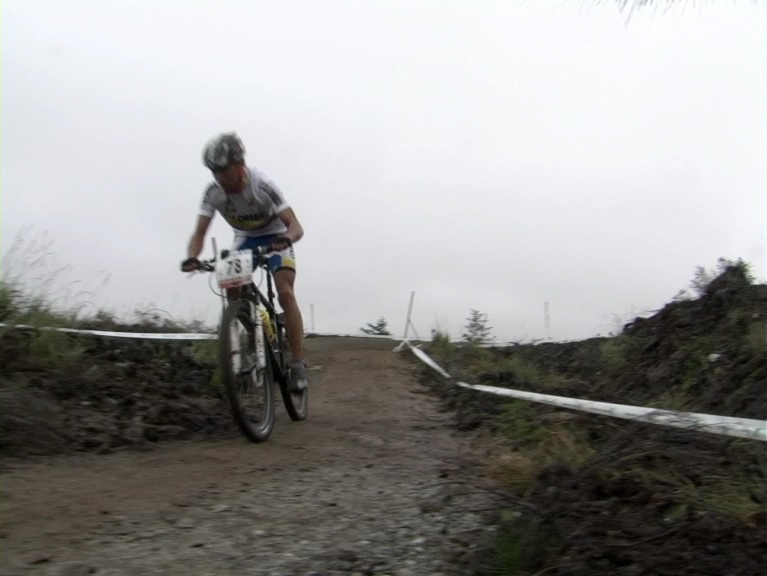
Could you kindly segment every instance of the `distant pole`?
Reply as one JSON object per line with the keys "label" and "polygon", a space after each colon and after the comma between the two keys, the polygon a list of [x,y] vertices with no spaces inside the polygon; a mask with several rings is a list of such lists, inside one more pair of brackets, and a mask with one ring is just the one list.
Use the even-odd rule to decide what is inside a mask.
{"label": "distant pole", "polygon": [[311,326],[311,331],[315,333],[315,323],[314,310],[314,306],[312,303],[310,306]]}
{"label": "distant pole", "polygon": [[544,302],[544,323],[546,335],[550,339],[550,309],[549,302]]}
{"label": "distant pole", "polygon": [[411,293],[409,304],[405,326],[404,334],[403,336],[403,340],[407,340],[409,327],[410,327],[413,304],[415,293],[413,290]]}

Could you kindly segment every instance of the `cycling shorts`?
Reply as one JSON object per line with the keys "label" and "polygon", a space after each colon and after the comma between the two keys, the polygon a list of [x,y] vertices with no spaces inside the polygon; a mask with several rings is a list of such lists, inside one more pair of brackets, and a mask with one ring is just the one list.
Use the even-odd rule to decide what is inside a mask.
{"label": "cycling shorts", "polygon": [[[268,255],[268,265],[272,274],[281,270],[289,270],[296,271],[296,264],[294,251],[292,245],[283,250],[274,252]],[[247,237],[237,236],[235,237],[233,250],[242,250],[249,249],[254,250],[259,246],[269,245],[278,236],[274,235],[256,237]]]}

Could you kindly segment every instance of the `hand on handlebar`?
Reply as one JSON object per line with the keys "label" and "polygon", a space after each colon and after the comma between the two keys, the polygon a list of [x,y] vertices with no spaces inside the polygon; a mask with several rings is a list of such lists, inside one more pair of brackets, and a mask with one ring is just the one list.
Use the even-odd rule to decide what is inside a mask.
{"label": "hand on handlebar", "polygon": [[194,272],[198,271],[207,272],[213,272],[215,269],[213,260],[200,260],[196,258],[189,258],[181,263],[181,272]]}
{"label": "hand on handlebar", "polygon": [[[288,238],[284,236],[278,236],[273,239],[269,245],[259,246],[252,251],[260,263],[269,253],[285,250],[292,245],[292,241]],[[191,257],[181,262],[181,272],[207,271],[214,271],[213,261],[201,261],[195,257]],[[225,259],[228,254],[228,251],[222,251],[221,257]]]}
{"label": "hand on handlebar", "polygon": [[200,267],[200,262],[196,257],[191,257],[181,262],[181,272],[190,272],[198,270]]}
{"label": "hand on handlebar", "polygon": [[280,251],[284,250],[292,245],[292,241],[288,238],[284,236],[280,236],[273,239],[270,246],[270,250],[275,251]]}

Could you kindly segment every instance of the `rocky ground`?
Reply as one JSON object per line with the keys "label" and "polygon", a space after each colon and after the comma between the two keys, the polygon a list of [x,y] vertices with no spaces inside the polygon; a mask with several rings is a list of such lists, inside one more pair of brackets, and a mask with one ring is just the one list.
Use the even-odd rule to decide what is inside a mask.
{"label": "rocky ground", "polygon": [[[451,433],[450,420],[422,390],[410,360],[393,352],[391,341],[331,338],[307,340],[312,378],[310,416],[306,422],[292,423],[281,409],[273,437],[256,446],[237,435],[203,365],[190,362],[182,347],[159,362],[140,356],[150,345],[120,341],[89,343],[94,358],[102,358],[110,377],[94,388],[79,377],[36,373],[31,365],[14,364],[15,375],[26,374],[23,401],[16,397],[14,415],[26,423],[5,419],[2,495],[0,502],[0,572],[4,575],[240,575],[452,575],[470,573],[476,550],[493,529],[495,496],[479,487],[484,481],[476,450]],[[19,401],[37,409],[29,417],[18,411]],[[37,433],[29,427],[33,419],[46,429]]]}

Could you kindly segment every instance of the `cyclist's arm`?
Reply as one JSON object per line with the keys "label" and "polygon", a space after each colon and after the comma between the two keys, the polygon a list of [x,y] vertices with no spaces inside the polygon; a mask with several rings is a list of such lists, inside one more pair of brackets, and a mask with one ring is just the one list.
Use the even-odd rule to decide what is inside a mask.
{"label": "cyclist's arm", "polygon": [[304,231],[295,214],[292,208],[287,208],[278,214],[278,216],[288,229],[283,235],[293,243],[295,243],[303,237]]}
{"label": "cyclist's arm", "polygon": [[195,230],[188,244],[187,257],[190,258],[197,258],[203,250],[204,240],[212,218],[212,216],[199,215],[198,218]]}

